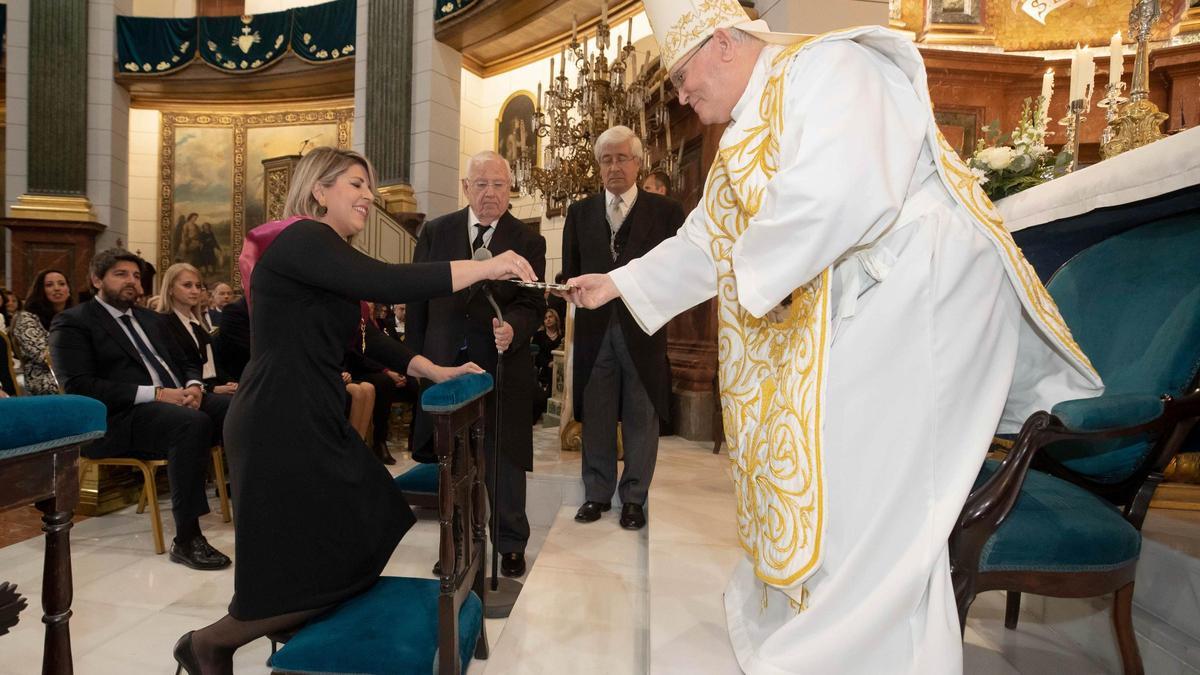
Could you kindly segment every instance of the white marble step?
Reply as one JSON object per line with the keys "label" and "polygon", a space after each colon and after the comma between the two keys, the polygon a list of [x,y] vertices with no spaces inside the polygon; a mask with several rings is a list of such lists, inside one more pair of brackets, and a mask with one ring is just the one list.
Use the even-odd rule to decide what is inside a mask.
{"label": "white marble step", "polygon": [[[1151,511],[1143,528],[1144,539],[1136,584],[1135,605],[1150,614],[1155,615],[1190,639],[1193,645],[1200,647],[1200,512],[1157,510]],[[1200,659],[1192,663],[1200,669]]]}
{"label": "white marble step", "polygon": [[570,503],[562,505],[533,566],[524,582],[524,588],[484,667],[484,673],[558,674],[569,671],[574,675],[645,672],[648,659],[649,617],[647,602],[647,531],[628,532],[617,525],[618,512],[615,508],[596,523],[580,524],[572,520],[578,504]]}
{"label": "white marble step", "polygon": [[712,455],[710,443],[685,443],[660,454],[648,510],[649,549],[650,673],[702,673],[716,675],[741,673],[728,638],[722,593],[735,564],[744,555],[736,540],[736,507],[727,454]]}

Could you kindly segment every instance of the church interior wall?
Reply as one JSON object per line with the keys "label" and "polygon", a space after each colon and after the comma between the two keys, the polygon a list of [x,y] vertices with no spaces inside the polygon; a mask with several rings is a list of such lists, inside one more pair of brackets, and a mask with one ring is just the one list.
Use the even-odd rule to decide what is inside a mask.
{"label": "church interior wall", "polygon": [[128,167],[129,93],[113,80],[112,64],[115,60],[115,19],[118,14],[126,14],[132,11],[132,0],[93,0],[88,5],[87,195],[98,220],[107,227],[97,240],[97,246],[101,249],[127,242],[129,233],[127,202],[129,172]]}
{"label": "church interior wall", "polygon": [[433,0],[416,0],[414,7],[413,43],[414,47],[412,94],[411,160],[410,179],[419,210],[431,218],[457,210],[459,206],[459,171],[461,54],[436,41],[433,35]]}
{"label": "church interior wall", "polygon": [[876,24],[888,25],[888,5],[887,0],[761,0],[754,5],[760,15],[775,31],[819,34],[833,30],[855,26]]}
{"label": "church interior wall", "polygon": [[189,18],[197,15],[195,0],[132,0],[130,15],[148,17],[175,18]]}
{"label": "church interior wall", "polygon": [[133,108],[129,114],[129,184],[128,188],[129,202],[129,228],[128,237],[129,249],[135,252],[141,251],[141,255],[153,257],[157,249],[158,233],[157,224],[159,189],[159,142],[161,114],[158,110]]}

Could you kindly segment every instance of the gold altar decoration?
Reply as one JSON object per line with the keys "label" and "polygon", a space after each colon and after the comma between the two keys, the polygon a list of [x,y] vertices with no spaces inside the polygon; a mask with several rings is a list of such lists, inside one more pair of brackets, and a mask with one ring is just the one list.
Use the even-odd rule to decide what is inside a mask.
{"label": "gold altar decoration", "polygon": [[[916,33],[922,43],[971,44],[992,44],[1006,51],[1029,51],[1072,48],[1077,45],[1101,46],[1106,43],[1114,28],[1125,23],[1130,4],[1116,0],[1074,0],[1057,8],[1047,16],[1045,26],[1022,10],[1021,3],[1010,0],[973,0],[972,4],[983,6],[982,24],[960,26],[957,38],[953,24],[936,25],[930,21],[931,0],[891,0],[899,7],[889,8],[889,23],[892,27]],[[1169,17],[1184,17],[1183,31],[1200,29],[1200,11],[1188,9],[1189,0],[1162,0],[1162,12]],[[1169,39],[1177,24],[1167,20],[1152,29],[1150,40],[1157,41]],[[965,2],[955,3],[965,6]]]}
{"label": "gold altar decoration", "polygon": [[1149,98],[1149,62],[1150,48],[1148,42],[1153,28],[1162,16],[1159,0],[1136,0],[1129,16],[1130,33],[1136,38],[1138,46],[1129,101],[1120,107],[1107,132],[1108,142],[1102,144],[1101,153],[1105,159],[1164,138],[1160,128],[1169,116],[1161,112]]}
{"label": "gold altar decoration", "polygon": [[[632,43],[632,18],[625,43],[618,35],[610,63],[611,32],[605,13],[598,22],[595,53],[589,54],[586,38],[581,44],[575,29],[570,42],[550,64],[551,80],[543,96],[540,82],[533,119],[534,133],[543,141],[541,166],[525,152],[514,165],[515,180],[526,194],[540,193],[548,212],[564,208],[567,203],[597,193],[601,184],[599,169],[594,156],[593,143],[602,132],[615,125],[624,125],[634,130],[643,142],[644,170],[664,170],[674,178],[678,171],[678,159],[671,154],[670,120],[666,104],[665,73],[651,67],[649,51],[639,69],[637,52]],[[575,65],[576,81],[572,84],[565,69],[568,59]],[[651,167],[650,158],[656,154],[663,159]],[[651,152],[651,147],[661,147],[662,151]]]}

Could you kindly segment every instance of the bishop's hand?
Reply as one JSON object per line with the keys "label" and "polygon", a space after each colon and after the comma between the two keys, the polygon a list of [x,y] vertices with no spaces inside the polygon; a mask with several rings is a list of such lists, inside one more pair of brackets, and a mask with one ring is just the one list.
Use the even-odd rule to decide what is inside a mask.
{"label": "bishop's hand", "polygon": [[605,274],[586,274],[568,280],[567,285],[573,288],[568,292],[554,292],[576,305],[588,309],[595,309],[620,296],[619,291],[609,275]]}

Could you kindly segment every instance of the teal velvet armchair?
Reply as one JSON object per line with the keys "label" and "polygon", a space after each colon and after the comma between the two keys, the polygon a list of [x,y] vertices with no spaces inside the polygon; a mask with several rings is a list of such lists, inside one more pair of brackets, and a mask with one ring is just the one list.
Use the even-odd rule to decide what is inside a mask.
{"label": "teal velvet armchair", "polygon": [[950,538],[952,574],[962,626],[976,594],[988,590],[1008,590],[1006,627],[1016,628],[1021,592],[1060,597],[1088,597],[1114,593],[1113,621],[1125,673],[1143,672],[1131,619],[1134,581],[1141,545],[1141,525],[1164,470],[1200,416],[1200,266],[1200,213],[1191,211],[1138,227],[1098,243],[1070,259],[1047,284],[1075,338],[1106,383],[1105,394],[1098,398],[1063,402],[1029,417],[1003,461],[986,461]]}

